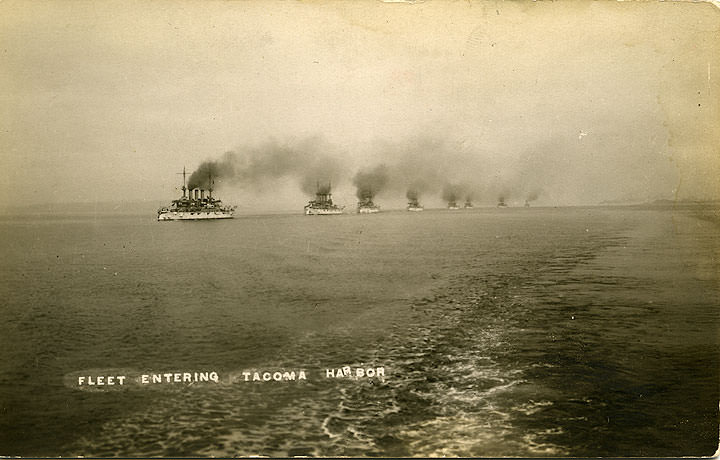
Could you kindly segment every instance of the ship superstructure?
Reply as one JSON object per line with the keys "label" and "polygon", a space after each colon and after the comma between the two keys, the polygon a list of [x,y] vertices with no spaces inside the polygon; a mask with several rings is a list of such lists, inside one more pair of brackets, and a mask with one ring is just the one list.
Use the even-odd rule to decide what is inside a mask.
{"label": "ship superstructure", "polygon": [[213,179],[211,174],[209,174],[207,196],[204,189],[189,189],[186,185],[186,171],[183,167],[183,184],[182,188],[183,194],[181,198],[172,201],[171,206],[158,209],[157,221],[198,220],[221,219],[233,218],[235,208],[232,206],[223,205],[221,200],[212,197],[213,187]]}
{"label": "ship superstructure", "polygon": [[316,196],[315,200],[311,200],[304,208],[305,215],[338,215],[343,213],[344,207],[337,206],[332,202],[331,185],[329,184],[321,187],[318,182]]}

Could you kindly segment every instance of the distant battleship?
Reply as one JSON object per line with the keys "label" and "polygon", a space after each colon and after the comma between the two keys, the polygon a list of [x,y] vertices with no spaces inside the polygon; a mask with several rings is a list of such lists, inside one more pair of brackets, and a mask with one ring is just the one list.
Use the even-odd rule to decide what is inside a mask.
{"label": "distant battleship", "polygon": [[456,202],[457,201],[452,200],[448,202],[448,209],[451,210],[458,210],[460,209]]}
{"label": "distant battleship", "polygon": [[497,205],[498,208],[507,208],[508,206],[504,201],[503,197],[502,199],[501,197]]}
{"label": "distant battleship", "polygon": [[526,207],[530,207],[530,204],[528,200],[526,200],[524,206]]}
{"label": "distant battleship", "polygon": [[424,207],[420,205],[417,199],[411,199],[408,203],[407,210],[416,212],[423,211]]}
{"label": "distant battleship", "polygon": [[464,205],[464,209],[470,209],[474,208],[474,207],[471,201],[469,199],[465,201]]}
{"label": "distant battleship", "polygon": [[370,213],[377,213],[380,211],[380,207],[374,203],[370,197],[366,197],[359,201],[357,207],[357,212],[361,214]]}
{"label": "distant battleship", "polygon": [[197,189],[191,190],[186,187],[186,173],[184,167],[183,172],[183,187],[182,185],[183,196],[177,200],[173,200],[170,207],[164,207],[158,210],[157,221],[196,220],[221,219],[234,218],[234,206],[224,206],[221,201],[212,197],[213,185],[212,175],[209,175],[209,181],[208,196],[205,198],[205,190],[201,189]]}
{"label": "distant battleship", "polygon": [[322,187],[318,184],[317,186],[316,199],[309,202],[304,208],[305,215],[338,215],[343,213],[344,207],[340,207],[334,204],[332,200],[331,190],[331,186]]}

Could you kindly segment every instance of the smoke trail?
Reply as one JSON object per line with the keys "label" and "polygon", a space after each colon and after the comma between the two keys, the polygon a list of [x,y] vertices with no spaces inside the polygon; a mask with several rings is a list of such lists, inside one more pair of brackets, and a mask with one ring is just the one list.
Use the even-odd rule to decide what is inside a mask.
{"label": "smoke trail", "polygon": [[361,200],[372,200],[378,193],[384,189],[388,182],[388,174],[387,167],[383,164],[370,169],[361,170],[354,176],[353,183],[357,188],[356,196]]}
{"label": "smoke trail", "polygon": [[538,199],[541,192],[538,190],[533,190],[535,191],[531,191],[527,196],[526,200],[527,202],[531,202],[536,200]]}
{"label": "smoke trail", "polygon": [[462,176],[464,169],[473,160],[463,153],[463,148],[455,142],[450,142],[444,134],[426,133],[411,137],[400,142],[378,142],[374,149],[388,165],[388,190],[397,193],[405,193],[408,198],[407,192],[411,190],[417,193],[417,199],[426,194],[433,194],[440,191],[446,182],[451,181],[466,180]]}
{"label": "smoke trail", "polygon": [[[540,194],[553,193],[550,182],[557,174],[557,164],[546,161],[546,153],[559,149],[556,141],[535,145],[527,149],[495,155],[462,140],[450,140],[445,133],[426,133],[399,141],[377,141],[372,150],[377,161],[372,167],[358,171],[352,182],[357,188],[357,195],[360,200],[373,199],[377,193],[396,194],[414,200],[429,196],[441,196],[446,201],[473,201],[478,198],[491,202],[497,196],[498,202],[521,197],[534,201]],[[345,159],[349,156],[318,136],[282,142],[271,140],[261,144],[244,146],[201,164],[190,177],[189,187],[209,189],[209,175],[217,186],[236,186],[248,191],[261,191],[274,186],[280,181],[297,185],[302,191],[311,196],[317,192],[318,184],[323,185],[322,193],[329,192],[325,187],[342,185],[343,179],[351,179]]]}
{"label": "smoke trail", "polygon": [[262,188],[281,178],[290,178],[296,181],[305,193],[312,195],[316,192],[316,184],[320,181],[329,185],[330,181],[339,182],[343,168],[342,155],[338,154],[335,148],[317,137],[313,137],[293,142],[279,143],[273,140],[257,146],[245,146],[237,152],[226,152],[220,159],[203,162],[191,175],[188,184],[188,188],[209,188],[208,176],[212,173],[213,180],[218,183],[240,186],[246,188]]}
{"label": "smoke trail", "polygon": [[446,184],[443,188],[442,196],[444,201],[451,202],[456,202],[464,194],[465,186],[458,184]]}

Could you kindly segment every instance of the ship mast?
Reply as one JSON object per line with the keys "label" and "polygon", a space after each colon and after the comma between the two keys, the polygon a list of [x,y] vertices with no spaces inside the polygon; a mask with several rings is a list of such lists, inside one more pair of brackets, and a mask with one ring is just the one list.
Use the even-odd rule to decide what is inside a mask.
{"label": "ship mast", "polygon": [[183,183],[182,188],[183,194],[183,198],[185,198],[186,194],[186,170],[184,165],[182,174],[183,176]]}
{"label": "ship mast", "polygon": [[209,184],[208,188],[209,194],[209,201],[212,201],[212,197],[213,185],[212,174],[210,170],[208,173]]}

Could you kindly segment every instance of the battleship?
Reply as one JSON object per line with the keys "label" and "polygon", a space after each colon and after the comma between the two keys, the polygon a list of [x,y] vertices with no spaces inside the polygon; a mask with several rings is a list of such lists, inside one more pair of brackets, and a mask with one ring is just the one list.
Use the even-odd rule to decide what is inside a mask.
{"label": "battleship", "polygon": [[451,210],[458,210],[460,209],[455,200],[452,200],[448,202],[448,209]]}
{"label": "battleship", "polygon": [[357,203],[357,213],[362,214],[376,213],[380,211],[380,207],[373,202],[371,196],[365,196]]}
{"label": "battleship", "polygon": [[525,207],[530,207],[530,204],[528,200],[525,200],[524,208]]}
{"label": "battleship", "polygon": [[474,208],[473,203],[468,199],[467,199],[464,204],[464,209],[470,209]]}
{"label": "battleship", "polygon": [[415,212],[424,211],[424,206],[419,204],[418,200],[414,200],[409,202],[408,201],[407,211],[411,211]]}
{"label": "battleship", "polygon": [[315,200],[311,200],[304,208],[304,215],[338,215],[343,213],[344,207],[340,207],[334,204],[332,200],[331,189],[331,185],[321,187],[318,182],[316,196]]}
{"label": "battleship", "polygon": [[497,206],[499,208],[506,208],[509,206],[504,202],[504,198],[500,198],[498,203]]}
{"label": "battleship", "polygon": [[406,198],[408,199],[407,211],[417,212],[425,210],[423,206],[419,203],[419,194],[417,190],[413,188],[409,188],[406,194]]}
{"label": "battleship", "polygon": [[157,214],[157,221],[197,220],[222,219],[234,218],[234,206],[227,206],[222,204],[221,200],[212,197],[213,185],[212,175],[208,176],[208,195],[206,198],[204,189],[189,189],[186,185],[186,171],[183,167],[183,184],[182,188],[183,194],[181,198],[172,201],[171,206],[160,208]]}

